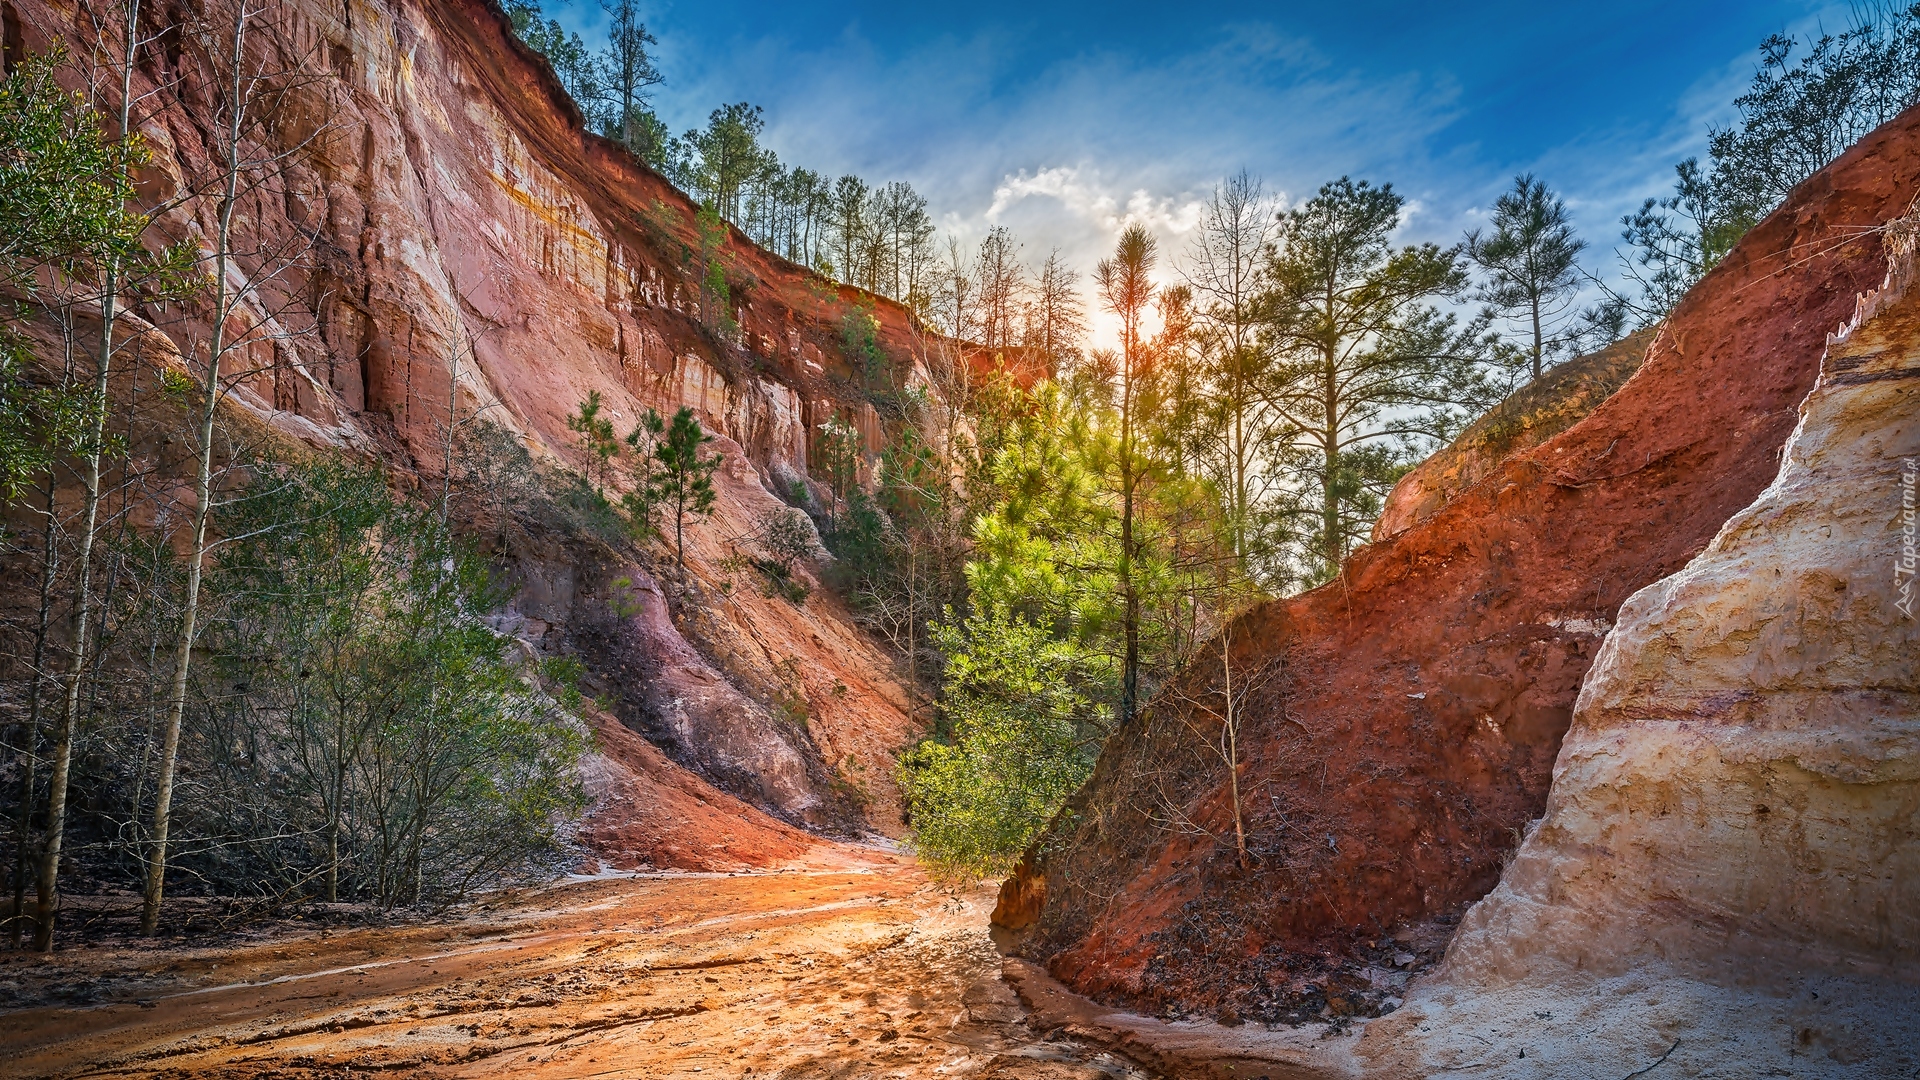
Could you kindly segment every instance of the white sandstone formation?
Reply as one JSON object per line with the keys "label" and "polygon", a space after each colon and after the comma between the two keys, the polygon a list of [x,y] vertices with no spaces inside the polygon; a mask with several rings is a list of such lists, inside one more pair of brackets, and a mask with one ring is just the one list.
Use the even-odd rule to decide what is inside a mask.
{"label": "white sandstone formation", "polygon": [[1496,890],[1468,912],[1440,971],[1395,1014],[1372,1025],[1359,1051],[1382,1076],[1575,1077],[1920,1077],[1920,626],[1906,598],[1920,430],[1920,288],[1915,288],[1916,217],[1888,226],[1889,279],[1830,342],[1818,384],[1805,400],[1776,481],[1681,572],[1641,590],[1624,607],[1581,691],[1544,816],[1529,832]]}

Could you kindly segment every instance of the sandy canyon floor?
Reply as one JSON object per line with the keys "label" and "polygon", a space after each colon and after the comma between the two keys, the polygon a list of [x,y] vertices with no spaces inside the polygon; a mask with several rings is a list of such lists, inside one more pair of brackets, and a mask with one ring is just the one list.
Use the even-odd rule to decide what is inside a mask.
{"label": "sandy canyon floor", "polygon": [[[344,1077],[705,1078],[947,1077],[1146,1080],[1156,1074],[1083,1042],[1041,1030],[1002,976],[1002,958],[987,935],[988,891],[956,895],[937,889],[908,861],[880,859],[800,872],[589,879],[501,897],[460,916],[402,926],[323,928],[296,920],[151,943],[95,931],[89,944],[49,956],[0,952],[0,1076],[274,1078]],[[112,902],[75,905],[74,919],[125,922],[135,901]]]}

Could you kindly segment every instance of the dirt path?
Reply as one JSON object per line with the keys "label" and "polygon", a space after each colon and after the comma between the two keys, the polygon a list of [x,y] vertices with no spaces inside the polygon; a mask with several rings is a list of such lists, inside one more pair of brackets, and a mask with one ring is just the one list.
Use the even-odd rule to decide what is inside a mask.
{"label": "dirt path", "polygon": [[0,954],[0,991],[16,1005],[0,1012],[0,1076],[280,1078],[339,1077],[706,1078],[947,1077],[1147,1080],[1154,1075],[1117,1057],[1028,1027],[1025,1008],[1001,978],[1001,958],[986,935],[990,893],[953,897],[935,889],[909,864],[863,870],[613,879],[560,885],[453,922],[348,931],[287,930],[260,942],[216,948],[105,946],[41,957]]}

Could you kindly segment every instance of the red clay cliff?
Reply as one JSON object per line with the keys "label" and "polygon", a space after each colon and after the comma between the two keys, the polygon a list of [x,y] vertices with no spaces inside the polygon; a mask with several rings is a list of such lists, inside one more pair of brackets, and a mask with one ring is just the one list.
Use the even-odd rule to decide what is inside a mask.
{"label": "red clay cliff", "polygon": [[[550,522],[533,522],[490,552],[520,589],[501,625],[534,655],[576,654],[588,661],[587,687],[613,706],[592,716],[603,737],[587,778],[599,802],[580,833],[591,855],[618,866],[720,868],[788,861],[815,841],[803,828],[843,834],[902,828],[892,754],[917,733],[889,659],[822,590],[801,606],[731,579],[745,537],[804,490],[825,493],[808,470],[820,426],[834,416],[852,423],[873,455],[886,436],[875,402],[920,378],[924,339],[901,306],[834,283],[758,248],[733,229],[716,246],[731,294],[725,312],[701,307],[705,252],[693,202],[623,149],[589,132],[545,62],[513,36],[500,9],[488,0],[358,0],[345,4],[255,4],[247,52],[259,70],[280,73],[269,123],[250,136],[244,157],[270,163],[250,171],[236,220],[239,272],[267,281],[243,320],[279,329],[244,358],[253,370],[228,398],[232,420],[309,447],[336,447],[380,461],[403,486],[438,477],[450,411],[502,425],[553,473],[582,463],[566,418],[594,391],[621,435],[648,409],[690,408],[716,438],[718,513],[689,529],[686,582],[666,591],[638,551],[568,539]],[[208,6],[146,3],[134,89],[153,160],[140,176],[142,197],[164,208],[149,234],[155,243],[214,236],[210,198],[169,201],[218,179],[208,120],[215,103],[190,23]],[[15,0],[6,15],[31,52],[65,44],[75,58],[95,51],[95,23],[68,0]],[[143,365],[181,369],[207,335],[207,305],[132,310],[123,333],[147,326]],[[885,371],[846,353],[848,319],[873,318]],[[807,704],[801,725],[766,708],[776,695]],[[158,431],[136,442],[136,456],[169,441]],[[121,378],[154,381],[128,362]]]}
{"label": "red clay cliff", "polygon": [[1920,108],[1903,114],[1804,183],[1683,300],[1653,340],[1637,373],[1582,420],[1541,443],[1522,446],[1457,490],[1431,469],[1413,474],[1388,511],[1396,530],[1350,556],[1339,579],[1304,595],[1260,606],[1231,627],[1242,755],[1239,770],[1247,853],[1239,854],[1224,764],[1199,738],[1217,736],[1223,702],[1218,655],[1195,662],[1180,690],[1202,710],[1157,704],[1109,742],[1090,781],[1036,845],[1032,859],[1003,891],[1002,924],[1032,927],[1023,947],[1076,990],[1157,1010],[1279,1020],[1371,1012],[1439,954],[1462,910],[1493,888],[1529,822],[1540,816],[1580,684],[1625,599],[1682,567],[1773,479],[1800,403],[1814,383],[1826,338],[1885,273],[1877,227],[1905,212],[1920,190]]}

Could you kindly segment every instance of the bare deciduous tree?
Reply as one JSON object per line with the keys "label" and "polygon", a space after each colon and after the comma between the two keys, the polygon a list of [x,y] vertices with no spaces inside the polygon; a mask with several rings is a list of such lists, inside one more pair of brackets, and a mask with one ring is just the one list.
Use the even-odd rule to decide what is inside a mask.
{"label": "bare deciduous tree", "polygon": [[1017,344],[1019,317],[1027,286],[1025,266],[1018,260],[1019,243],[1005,227],[995,226],[980,242],[972,273],[980,343],[991,353]]}
{"label": "bare deciduous tree", "polygon": [[1049,372],[1060,373],[1070,367],[1077,358],[1086,330],[1085,317],[1078,289],[1079,275],[1062,260],[1059,249],[1053,249],[1034,276],[1028,300],[1024,307],[1023,343],[1043,357]]}
{"label": "bare deciduous tree", "polygon": [[1243,170],[1218,185],[1205,205],[1182,274],[1196,297],[1197,337],[1209,360],[1208,376],[1197,390],[1202,395],[1204,418],[1196,432],[1207,440],[1211,469],[1226,496],[1228,523],[1241,575],[1254,576],[1258,507],[1277,475],[1269,466],[1267,450],[1274,443],[1279,421],[1263,401],[1271,354],[1260,334],[1259,299],[1268,286],[1265,274],[1266,250],[1278,237],[1277,207],[1258,179]]}

